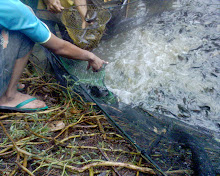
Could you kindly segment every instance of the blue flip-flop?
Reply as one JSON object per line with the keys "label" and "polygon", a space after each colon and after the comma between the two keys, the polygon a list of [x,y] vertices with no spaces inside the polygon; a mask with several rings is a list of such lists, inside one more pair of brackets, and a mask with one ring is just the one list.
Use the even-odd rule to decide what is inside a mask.
{"label": "blue flip-flop", "polygon": [[37,99],[38,98],[31,98],[29,99],[24,101],[17,105],[18,106],[12,107],[4,106],[0,106],[0,112],[33,112],[40,111],[48,109],[48,106],[46,106],[42,108],[33,108],[35,109],[27,108],[22,108],[23,106]]}

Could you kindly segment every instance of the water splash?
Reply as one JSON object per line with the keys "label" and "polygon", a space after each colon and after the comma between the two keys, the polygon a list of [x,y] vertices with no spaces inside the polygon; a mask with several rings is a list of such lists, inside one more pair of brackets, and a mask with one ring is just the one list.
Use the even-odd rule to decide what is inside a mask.
{"label": "water splash", "polygon": [[[158,15],[151,18],[146,25],[125,33],[118,34],[108,41],[103,41],[95,52],[102,58],[111,62],[106,68],[106,83],[108,88],[113,92],[118,95],[122,102],[136,106],[140,105],[144,108],[177,118],[196,126],[201,126],[214,131],[219,132],[220,110],[220,53],[219,48],[220,44],[219,5],[219,1],[213,0],[208,2],[203,0],[187,1],[177,0],[169,4],[169,10],[164,11],[161,15]],[[153,6],[139,5],[142,9],[146,8],[145,10],[149,13],[156,10],[155,6],[159,6],[160,0]],[[139,11],[138,15],[142,14]]]}

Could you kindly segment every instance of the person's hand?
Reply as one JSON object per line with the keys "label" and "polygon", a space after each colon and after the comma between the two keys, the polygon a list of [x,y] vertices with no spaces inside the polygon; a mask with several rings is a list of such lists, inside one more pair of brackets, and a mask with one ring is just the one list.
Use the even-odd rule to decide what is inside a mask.
{"label": "person's hand", "polygon": [[44,0],[45,5],[46,3],[47,9],[48,10],[53,13],[59,13],[65,8],[61,5],[60,0]]}
{"label": "person's hand", "polygon": [[97,72],[104,66],[102,65],[107,64],[109,63],[105,61],[100,59],[100,58],[93,54],[92,56],[88,61],[88,65],[87,69],[90,69],[92,66],[92,70],[95,72]]}

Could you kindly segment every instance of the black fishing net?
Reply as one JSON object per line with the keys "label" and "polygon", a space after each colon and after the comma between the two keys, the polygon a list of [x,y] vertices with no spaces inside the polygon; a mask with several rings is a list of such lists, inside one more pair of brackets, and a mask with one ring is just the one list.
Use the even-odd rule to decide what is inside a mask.
{"label": "black fishing net", "polygon": [[214,140],[212,133],[203,129],[197,129],[177,120],[158,114],[138,108],[134,108],[129,105],[124,104],[117,101],[117,97],[110,92],[104,85],[103,80],[98,82],[93,80],[91,75],[97,76],[97,73],[89,73],[89,75],[86,79],[91,78],[91,85],[88,81],[83,81],[83,79],[77,79],[81,76],[79,73],[75,75],[72,71],[67,69],[71,67],[64,67],[65,59],[60,58],[48,52],[48,58],[50,61],[57,77],[61,84],[72,88],[84,97],[88,101],[96,102],[98,108],[105,114],[111,124],[135,147],[140,151],[145,158],[155,166],[159,173],[163,174],[168,171],[179,170],[183,170],[182,176],[188,172],[184,170],[194,170],[194,175],[215,175],[215,172],[219,173],[219,151],[220,147],[218,142]]}
{"label": "black fishing net", "polygon": [[[90,71],[86,71],[86,63],[78,61],[74,61],[59,57],[46,50],[47,55],[58,81],[63,85],[71,87],[80,94],[88,101],[92,101],[96,103],[98,109],[102,110],[111,124],[133,145],[140,151],[145,159],[152,163],[158,172],[158,175],[165,175],[169,173],[175,173],[175,171],[183,171],[181,172],[177,172],[177,175],[214,175],[220,172],[220,163],[219,159],[220,155],[220,144],[215,140],[213,135],[210,131],[193,127],[178,120],[158,114],[139,108],[124,104],[118,101],[117,97],[106,88],[104,78],[105,80],[105,72],[104,67],[99,73],[94,73]],[[104,36],[105,39],[125,30],[129,30],[145,23],[150,16],[160,12],[153,11],[134,17],[131,10],[130,14],[128,11],[131,6],[138,6],[138,1],[118,1],[105,4],[101,1],[92,1],[96,6],[100,6],[109,10],[113,17],[107,25],[107,30]],[[145,1],[147,6],[155,2],[151,1]],[[195,173],[187,173],[186,170],[193,170]],[[167,1],[163,1],[164,5],[163,8],[166,8]]]}

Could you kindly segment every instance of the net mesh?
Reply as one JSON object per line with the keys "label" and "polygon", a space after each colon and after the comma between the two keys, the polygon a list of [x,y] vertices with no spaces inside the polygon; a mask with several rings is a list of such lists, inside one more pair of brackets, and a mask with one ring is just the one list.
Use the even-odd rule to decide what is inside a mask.
{"label": "net mesh", "polygon": [[62,22],[65,26],[71,39],[73,40],[74,44],[83,49],[91,50],[97,46],[101,39],[105,30],[106,22],[107,24],[111,17],[111,14],[107,9],[99,8],[93,5],[87,5],[87,14],[88,18],[90,18],[95,14],[97,14],[93,22],[85,28],[82,28],[82,20],[79,12],[76,6],[64,10],[61,16],[61,20]]}
{"label": "net mesh", "polygon": [[[104,69],[98,72],[94,72],[93,74],[92,70],[87,70],[87,63],[82,61],[66,59],[67,58],[61,58],[62,63],[66,70],[68,70],[68,71],[70,75],[76,75],[79,80],[80,83],[85,83],[89,84],[93,86],[100,86],[104,84],[104,81],[105,73]],[[97,79],[98,78],[100,79]]]}
{"label": "net mesh", "polygon": [[85,85],[87,90],[93,95],[97,97],[103,101],[104,102],[109,103],[113,103],[117,102],[117,98],[116,97],[113,93],[109,91],[105,85],[105,71],[104,67],[98,72],[94,72],[90,69],[91,70],[87,70],[87,63],[83,61],[76,60],[72,60],[64,58],[59,57],[60,61],[61,61],[62,65],[68,73],[70,75],[74,75],[79,80],[74,84],[74,88],[76,88],[76,85],[82,84]]}
{"label": "net mesh", "polygon": [[[47,10],[38,10],[37,9],[36,14],[39,18],[43,20],[56,22],[59,25],[64,25],[65,28],[68,36],[64,36],[64,38],[70,38],[75,45],[83,49],[90,50],[91,50],[97,47],[104,33],[106,28],[106,24],[108,23],[112,16],[109,10],[105,8],[94,6],[96,5],[90,4],[86,4],[88,5],[73,6],[69,8],[65,8],[62,12],[61,14],[56,14],[52,13]],[[90,18],[95,15],[95,16],[92,22],[87,25],[87,27],[83,28],[82,29],[83,24],[82,23],[83,21],[79,12],[79,8],[83,8],[87,9],[86,17],[89,21]]]}

